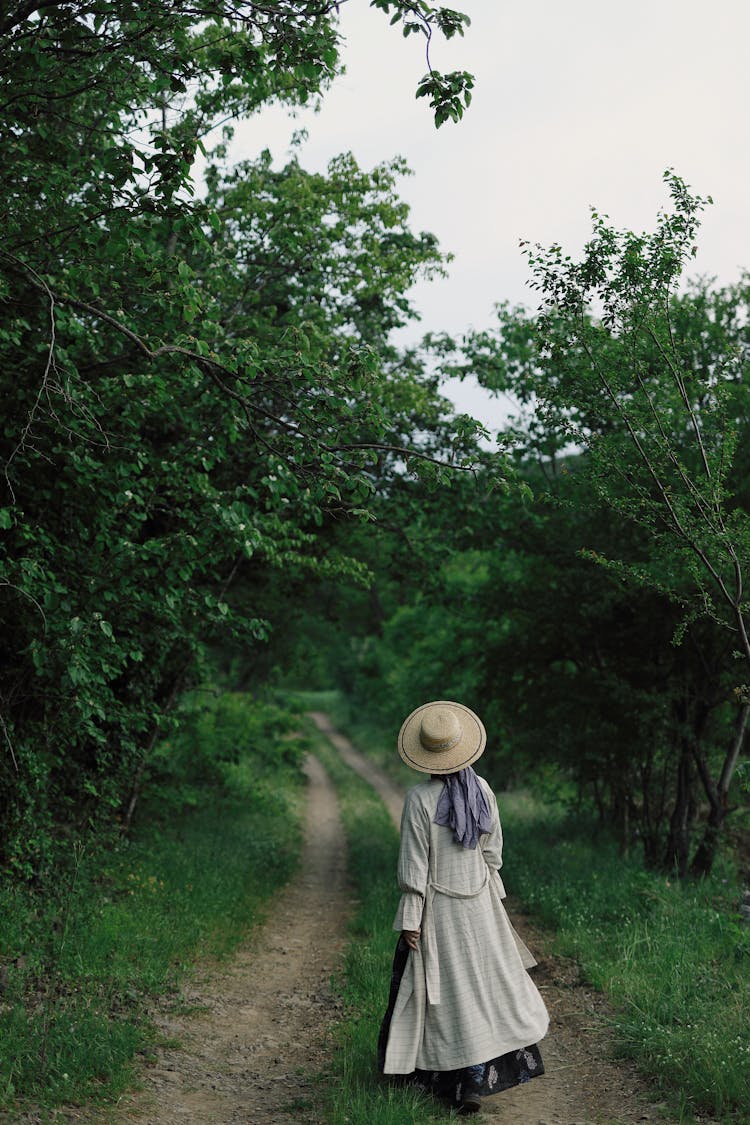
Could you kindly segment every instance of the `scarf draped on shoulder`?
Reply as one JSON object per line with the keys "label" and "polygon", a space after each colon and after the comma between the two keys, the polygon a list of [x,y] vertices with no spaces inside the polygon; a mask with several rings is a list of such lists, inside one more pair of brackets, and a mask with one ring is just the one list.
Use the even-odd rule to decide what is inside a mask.
{"label": "scarf draped on shoulder", "polygon": [[487,798],[477,775],[471,766],[457,772],[443,777],[443,788],[438,802],[434,823],[452,828],[454,840],[465,848],[475,849],[480,835],[492,831],[492,816]]}

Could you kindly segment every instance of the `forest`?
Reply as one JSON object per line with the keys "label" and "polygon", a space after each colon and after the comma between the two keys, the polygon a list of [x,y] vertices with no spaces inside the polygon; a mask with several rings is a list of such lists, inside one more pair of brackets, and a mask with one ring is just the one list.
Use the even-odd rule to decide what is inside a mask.
{"label": "forest", "polygon": [[[398,347],[392,331],[419,318],[410,292],[416,279],[442,276],[449,265],[436,235],[415,230],[397,185],[409,162],[398,156],[366,169],[343,147],[325,174],[306,171],[302,151],[280,162],[267,150],[236,164],[228,157],[234,122],[269,105],[304,106],[323,98],[340,65],[336,4],[319,0],[43,3],[14,1],[0,14],[0,199],[0,375],[3,407],[0,461],[0,853],[6,902],[52,900],[80,846],[100,872],[158,811],[195,808],[249,747],[261,794],[275,769],[299,771],[285,740],[295,728],[294,693],[336,690],[360,723],[395,734],[406,713],[428,698],[461,700],[482,715],[494,745],[486,775],[498,789],[522,789],[579,817],[591,839],[612,838],[619,854],[650,872],[692,885],[726,862],[748,879],[750,784],[745,738],[750,708],[750,324],[750,274],[727,286],[690,274],[703,212],[710,205],[672,169],[664,173],[663,208],[647,233],[622,230],[595,211],[584,251],[524,244],[534,307],[497,302],[492,325],[457,336],[429,333],[418,346]],[[394,33],[428,45],[428,72],[415,48],[415,87],[428,127],[456,127],[471,108],[472,74],[440,71],[434,56],[469,24],[466,15],[422,0],[375,0]],[[457,376],[514,401],[514,415],[498,435],[452,405],[444,382]],[[23,1004],[37,987],[20,965],[14,932],[0,946]],[[246,693],[248,713],[216,703],[221,692]]]}

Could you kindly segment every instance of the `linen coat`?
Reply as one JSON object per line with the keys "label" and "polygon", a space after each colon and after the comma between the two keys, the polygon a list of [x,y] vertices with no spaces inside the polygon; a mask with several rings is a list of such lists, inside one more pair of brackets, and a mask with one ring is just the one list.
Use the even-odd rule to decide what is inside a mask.
{"label": "linen coat", "polygon": [[492,813],[492,831],[481,835],[476,849],[467,849],[454,841],[451,828],[433,823],[443,784],[441,779],[427,779],[407,792],[402,816],[398,880],[402,895],[394,922],[395,931],[421,929],[420,951],[410,951],[393,1012],[385,1055],[384,1074],[410,1074],[416,1069],[447,1071],[479,1064],[538,1042],[548,1032],[548,1010],[526,970],[536,963],[510,923],[502,901],[506,894],[498,871],[502,864],[502,834],[495,796],[487,782],[479,779]]}

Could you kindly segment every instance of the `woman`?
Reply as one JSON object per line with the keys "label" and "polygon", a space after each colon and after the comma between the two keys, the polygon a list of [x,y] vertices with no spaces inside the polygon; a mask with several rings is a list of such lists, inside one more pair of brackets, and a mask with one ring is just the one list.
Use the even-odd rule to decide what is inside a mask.
{"label": "woman", "polygon": [[402,1075],[450,1101],[462,1115],[479,1111],[481,1097],[529,1080],[545,1071],[536,1044],[547,1033],[548,1015],[542,998],[525,970],[536,963],[510,924],[502,902],[505,892],[498,872],[502,864],[502,837],[495,796],[487,783],[470,768],[485,750],[486,732],[476,713],[458,703],[438,700],[417,708],[404,722],[399,735],[398,750],[404,762],[429,777],[407,793],[402,816],[398,879],[402,894],[393,927],[401,933],[395,954],[389,1002],[378,1043],[379,1069],[387,1075]]}

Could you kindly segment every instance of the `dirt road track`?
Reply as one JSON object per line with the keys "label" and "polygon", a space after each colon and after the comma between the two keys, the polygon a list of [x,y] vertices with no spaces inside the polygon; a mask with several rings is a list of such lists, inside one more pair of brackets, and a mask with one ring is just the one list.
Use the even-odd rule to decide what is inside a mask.
{"label": "dirt road track", "polygon": [[[330,987],[331,974],[340,966],[350,905],[345,872],[345,845],[334,792],[321,765],[312,757],[307,764],[309,785],[304,848],[299,874],[275,901],[268,922],[230,962],[203,967],[184,990],[181,1012],[165,1009],[157,1021],[165,1038],[180,1045],[161,1048],[156,1064],[144,1070],[142,1091],[124,1096],[111,1120],[116,1125],[325,1125],[314,1081],[330,1059],[329,1031],[338,1009]],[[550,955],[547,939],[511,906],[514,922],[541,962],[533,974],[551,1012],[551,1035],[541,1044],[547,1070],[545,1077],[486,1100],[481,1120],[495,1119],[511,1125],[633,1125],[637,1122],[665,1122],[632,1066],[611,1063],[605,1004],[598,994],[581,985],[573,962]],[[315,713],[313,719],[351,767],[378,791],[398,825],[403,797],[401,791],[332,727],[326,715]]]}
{"label": "dirt road track", "polygon": [[340,963],[349,909],[346,881],[346,850],[335,793],[323,769],[314,757],[305,764],[309,781],[304,848],[299,874],[276,900],[266,926],[252,937],[252,947],[240,951],[228,964],[213,965],[193,979],[185,991],[185,1014],[165,1013],[159,1019],[160,1032],[181,1045],[160,1050],[157,1064],[143,1072],[144,1091],[123,1098],[115,1121],[155,1125],[294,1125],[322,1121],[315,1099],[314,1080],[327,1061],[326,1039],[331,1019],[337,1012],[329,981]]}

